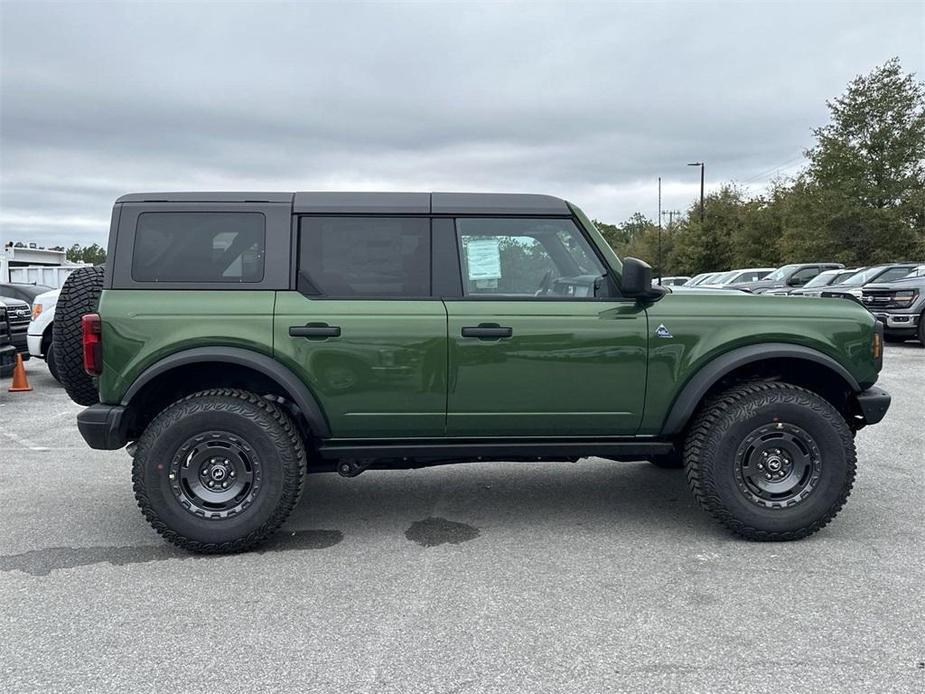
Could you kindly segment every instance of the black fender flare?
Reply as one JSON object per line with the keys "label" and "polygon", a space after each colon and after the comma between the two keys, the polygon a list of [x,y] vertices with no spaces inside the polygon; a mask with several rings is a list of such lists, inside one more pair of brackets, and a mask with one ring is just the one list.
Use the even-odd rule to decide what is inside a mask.
{"label": "black fender flare", "polygon": [[833,358],[817,350],[805,346],[785,343],[764,343],[740,347],[718,356],[701,367],[682,389],[674,401],[662,428],[662,435],[673,436],[681,433],[704,396],[717,381],[741,366],[767,359],[782,358],[791,358],[815,363],[830,370],[842,378],[854,393],[861,392],[861,387],[848,370]]}
{"label": "black fender flare", "polygon": [[242,366],[253,369],[273,380],[286,392],[305,418],[311,433],[318,438],[329,438],[331,433],[329,424],[316,398],[306,384],[288,368],[269,356],[249,349],[232,347],[206,347],[187,349],[168,355],[145,369],[126,391],[121,400],[121,406],[129,407],[132,401],[145,386],[156,378],[176,368],[198,363],[224,363]]}

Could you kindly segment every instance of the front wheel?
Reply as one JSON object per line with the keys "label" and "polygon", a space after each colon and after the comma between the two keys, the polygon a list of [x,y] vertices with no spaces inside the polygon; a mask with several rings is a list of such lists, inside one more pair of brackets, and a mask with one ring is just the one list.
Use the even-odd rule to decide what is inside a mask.
{"label": "front wheel", "polygon": [[763,541],[795,540],[813,534],[830,522],[841,509],[851,491],[855,476],[856,454],[852,432],[839,412],[825,399],[808,390],[787,383],[768,382],[743,384],[729,389],[712,400],[698,413],[686,440],[684,455],[689,483],[699,504],[733,532],[748,539]]}
{"label": "front wheel", "polygon": [[193,394],[171,405],[153,420],[139,439],[133,462],[133,477],[136,500],[151,526],[168,541],[185,549],[202,553],[233,553],[253,548],[268,538],[283,523],[300,498],[306,467],[305,447],[288,415],[278,405],[245,390],[217,389]]}

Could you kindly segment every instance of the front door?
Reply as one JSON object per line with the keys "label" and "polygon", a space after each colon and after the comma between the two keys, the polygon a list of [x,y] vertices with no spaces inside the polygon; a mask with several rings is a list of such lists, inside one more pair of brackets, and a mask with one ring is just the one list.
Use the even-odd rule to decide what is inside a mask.
{"label": "front door", "polygon": [[454,231],[460,259],[463,297],[445,300],[448,317],[449,357],[447,436],[544,436],[633,435],[641,422],[646,382],[647,317],[643,308],[635,302],[614,297],[601,259],[572,219],[519,219],[459,218]]}
{"label": "front door", "polygon": [[299,224],[298,291],[278,292],[274,324],[274,344],[277,357],[300,375],[314,393],[328,419],[334,437],[392,437],[443,436],[445,423],[447,350],[446,312],[442,301],[431,297],[431,227],[429,219],[410,217],[302,217]]}

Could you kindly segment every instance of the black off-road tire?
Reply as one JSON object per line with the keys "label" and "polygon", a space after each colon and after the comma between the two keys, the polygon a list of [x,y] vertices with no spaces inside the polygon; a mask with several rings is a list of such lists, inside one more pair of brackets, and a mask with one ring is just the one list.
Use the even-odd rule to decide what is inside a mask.
{"label": "black off-road tire", "polygon": [[649,462],[657,467],[664,469],[680,469],[684,467],[684,461],[681,452],[677,451],[674,451],[670,453],[654,456],[648,460]]}
{"label": "black off-road tire", "polygon": [[55,352],[53,343],[49,343],[45,357],[49,372],[54,379],[60,384],[61,380],[58,370],[55,356]]}
{"label": "black off-road tire", "polygon": [[[689,484],[697,501],[722,524],[738,535],[755,541],[785,541],[803,538],[820,530],[837,515],[850,493],[855,478],[856,456],[853,434],[841,414],[827,401],[815,393],[791,384],[776,382],[753,382],[733,387],[709,401],[696,416],[687,436],[684,457]],[[806,460],[816,461],[808,478],[812,484],[797,501],[756,500],[740,462],[749,458],[741,451],[751,451],[751,456],[757,456],[756,441],[765,441],[760,445],[773,445],[773,436],[793,436],[797,430],[809,438]]]}
{"label": "black off-road tire", "polygon": [[83,370],[82,316],[96,311],[103,285],[103,267],[94,266],[76,270],[69,275],[61,289],[55,309],[52,344],[58,378],[70,398],[78,404],[88,406],[99,402],[98,390],[95,380]]}
{"label": "black off-road tire", "polygon": [[[133,481],[136,500],[144,515],[153,528],[168,541],[191,552],[215,554],[239,552],[254,548],[271,536],[287,518],[300,499],[306,470],[306,454],[304,444],[290,417],[276,404],[247,391],[232,389],[213,389],[193,394],[170,405],[150,423],[138,441],[133,463]],[[220,438],[224,445],[246,451],[245,456],[254,472],[251,499],[235,510],[212,512],[190,503],[189,487],[180,482],[181,475],[192,476],[189,468],[198,466],[196,446],[211,454],[210,441]],[[216,458],[207,458],[207,465]]]}

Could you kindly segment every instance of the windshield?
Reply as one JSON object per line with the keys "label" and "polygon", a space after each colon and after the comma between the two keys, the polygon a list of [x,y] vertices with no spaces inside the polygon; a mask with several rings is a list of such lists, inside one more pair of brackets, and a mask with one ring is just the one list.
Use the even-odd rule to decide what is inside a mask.
{"label": "windshield", "polygon": [[709,273],[704,275],[698,280],[692,281],[691,286],[697,286],[711,282],[719,273]]}
{"label": "windshield", "polygon": [[[894,268],[890,270],[885,269],[888,266],[876,266],[860,272],[841,283],[844,286],[861,286],[870,282],[876,278],[885,281],[889,281],[897,276],[902,276],[900,273],[908,271],[908,269]],[[882,274],[883,278],[877,277]]]}
{"label": "windshield", "polygon": [[835,276],[839,274],[839,271],[831,270],[833,271],[826,271],[816,276],[804,285],[805,288],[808,288],[820,286],[826,286],[830,284]]}
{"label": "windshield", "polygon": [[723,284],[727,283],[733,279],[737,275],[737,271],[731,271],[722,273],[713,278],[710,282],[710,284]]}
{"label": "windshield", "polygon": [[801,266],[798,264],[789,264],[781,267],[766,277],[767,280],[774,281],[780,281],[784,279]]}

